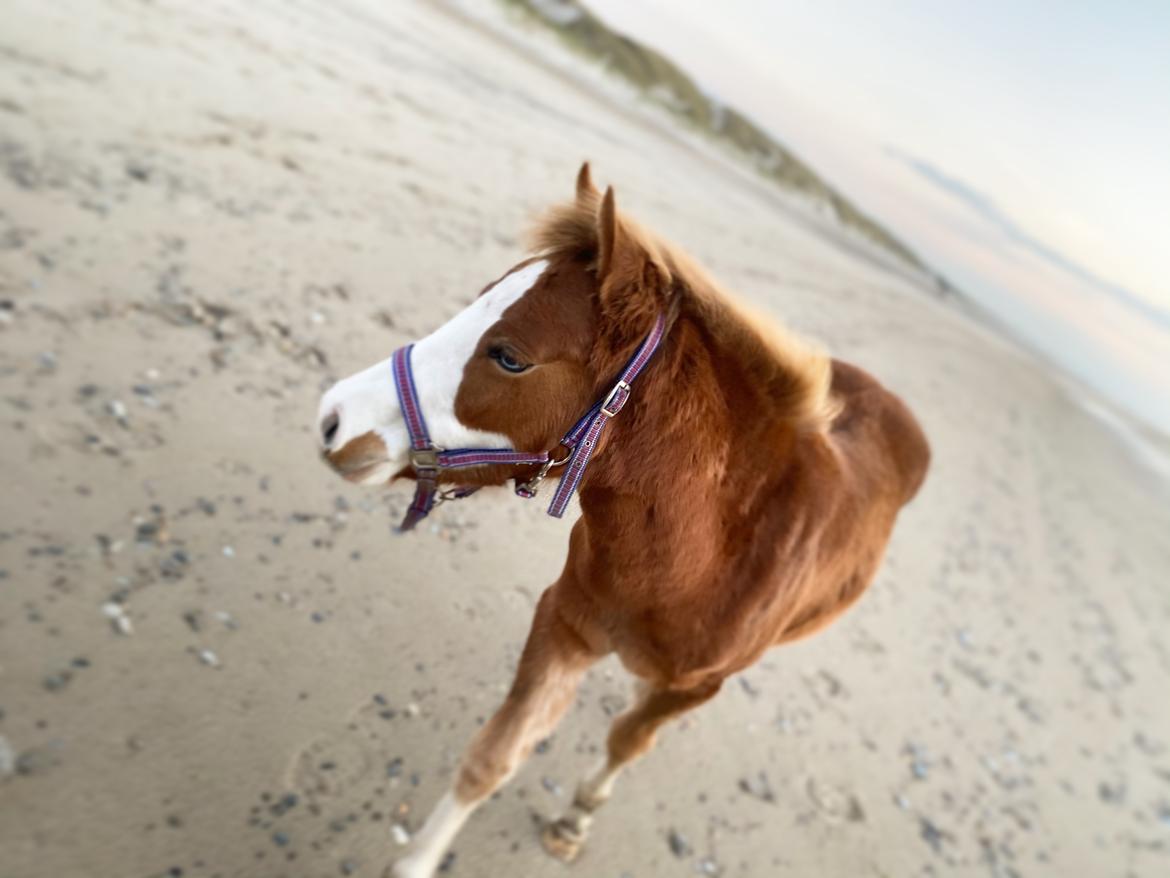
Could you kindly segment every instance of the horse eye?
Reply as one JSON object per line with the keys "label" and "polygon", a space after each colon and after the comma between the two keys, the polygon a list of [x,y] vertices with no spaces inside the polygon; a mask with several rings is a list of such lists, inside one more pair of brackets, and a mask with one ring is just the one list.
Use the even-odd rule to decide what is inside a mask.
{"label": "horse eye", "polygon": [[508,351],[501,349],[494,349],[489,352],[489,356],[496,361],[499,366],[506,371],[515,374],[522,373],[530,368],[530,364],[523,363],[511,355]]}

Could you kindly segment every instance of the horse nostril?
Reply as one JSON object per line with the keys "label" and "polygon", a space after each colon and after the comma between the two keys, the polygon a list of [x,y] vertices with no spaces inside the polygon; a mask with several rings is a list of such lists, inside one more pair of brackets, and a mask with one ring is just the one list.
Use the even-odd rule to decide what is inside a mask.
{"label": "horse nostril", "polygon": [[335,411],[331,411],[323,420],[321,424],[321,433],[325,446],[329,447],[336,436],[339,428],[339,414]]}

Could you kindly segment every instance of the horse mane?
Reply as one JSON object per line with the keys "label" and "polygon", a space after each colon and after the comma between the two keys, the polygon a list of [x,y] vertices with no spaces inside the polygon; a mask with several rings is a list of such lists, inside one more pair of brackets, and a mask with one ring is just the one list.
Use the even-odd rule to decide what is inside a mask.
{"label": "horse mane", "polygon": [[[832,360],[821,347],[801,337],[755,307],[745,304],[722,286],[686,252],[655,235],[622,214],[621,233],[632,238],[671,288],[679,291],[714,338],[725,339],[728,349],[753,362],[753,372],[761,371],[785,417],[804,430],[825,431],[841,409],[840,402],[831,396]],[[592,188],[578,191],[578,199],[553,206],[538,219],[529,236],[532,251],[547,256],[569,255],[587,259],[595,258],[598,250],[598,212],[601,202],[601,194]]]}

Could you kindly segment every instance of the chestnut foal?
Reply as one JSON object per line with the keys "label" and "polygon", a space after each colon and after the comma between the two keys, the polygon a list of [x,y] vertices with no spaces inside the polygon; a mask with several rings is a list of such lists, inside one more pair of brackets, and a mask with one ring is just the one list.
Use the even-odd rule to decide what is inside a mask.
{"label": "chestnut foal", "polygon": [[579,485],[581,516],[572,529],[564,571],[540,598],[514,682],[503,704],[472,741],[451,788],[419,831],[410,854],[391,869],[400,878],[430,876],[471,811],[511,776],[537,742],[552,732],[589,666],[613,651],[640,683],[635,705],[612,724],[604,762],[580,783],[571,811],[545,827],[544,843],[552,854],[572,860],[585,840],[593,812],[608,798],[621,767],[650,749],[662,724],[714,697],[727,677],[753,664],[769,647],[808,635],[829,624],[857,599],[874,576],[900,508],[914,496],[926,474],[930,448],[907,406],[861,369],[829,358],[740,309],[694,264],[617,213],[612,188],[600,195],[585,164],[579,173],[575,200],[552,210],[535,231],[536,255],[512,268],[458,315],[416,345],[333,386],[321,400],[320,421],[325,461],[350,481],[381,485],[397,475],[413,475],[419,485],[407,526],[429,511],[437,487],[499,485],[514,476],[521,493],[532,494],[541,475],[565,466],[552,513]]}

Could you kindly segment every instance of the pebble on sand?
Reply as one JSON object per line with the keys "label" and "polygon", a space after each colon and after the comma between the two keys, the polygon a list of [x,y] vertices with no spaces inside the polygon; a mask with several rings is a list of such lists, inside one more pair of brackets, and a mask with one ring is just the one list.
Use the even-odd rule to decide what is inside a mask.
{"label": "pebble on sand", "polygon": [[16,755],[15,751],[4,736],[0,734],[0,778],[6,777],[12,775],[16,769]]}
{"label": "pebble on sand", "polygon": [[102,605],[101,609],[103,613],[110,621],[112,626],[116,632],[125,636],[130,636],[133,632],[133,627],[128,614],[124,606],[112,601],[110,601]]}
{"label": "pebble on sand", "polygon": [[16,772],[21,775],[38,775],[44,773],[60,764],[61,760],[61,745],[59,741],[51,741],[47,746],[31,748],[20,753],[16,760]]}
{"label": "pebble on sand", "polygon": [[690,856],[692,849],[689,843],[685,837],[675,829],[671,828],[668,834],[668,843],[671,851],[677,858],[684,858]]}
{"label": "pebble on sand", "polygon": [[738,785],[742,791],[763,801],[771,803],[775,801],[775,796],[765,772],[760,770],[756,776],[741,778]]}

